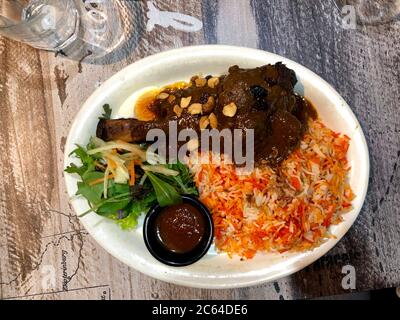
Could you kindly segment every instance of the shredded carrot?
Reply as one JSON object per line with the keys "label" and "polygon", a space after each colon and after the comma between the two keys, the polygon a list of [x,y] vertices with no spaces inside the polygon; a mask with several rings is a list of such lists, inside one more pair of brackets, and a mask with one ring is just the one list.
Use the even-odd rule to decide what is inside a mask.
{"label": "shredded carrot", "polygon": [[291,185],[298,191],[302,190],[301,189],[301,184],[299,179],[297,178],[299,177],[293,176],[291,178]]}
{"label": "shredded carrot", "polygon": [[334,213],[334,207],[335,206],[332,205],[328,206],[327,213],[327,214],[323,224],[327,227],[328,227],[331,222],[332,217]]}
{"label": "shredded carrot", "polygon": [[133,161],[132,160],[129,164],[128,169],[130,176],[129,185],[132,186],[135,184],[135,162]]}
{"label": "shredded carrot", "polygon": [[[90,186],[92,186],[103,182],[104,181],[104,177],[102,178],[101,178],[94,180],[90,182],[89,183]],[[108,179],[110,179],[114,178],[114,175],[112,174],[111,173],[108,177]]]}

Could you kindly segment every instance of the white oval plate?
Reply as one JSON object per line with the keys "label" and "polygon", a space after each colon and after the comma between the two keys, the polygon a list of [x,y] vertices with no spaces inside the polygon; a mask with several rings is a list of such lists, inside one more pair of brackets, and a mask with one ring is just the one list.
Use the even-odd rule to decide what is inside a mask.
{"label": "white oval plate", "polygon": [[[303,253],[267,254],[258,254],[252,260],[242,261],[238,258],[229,259],[226,254],[216,254],[214,248],[198,262],[190,266],[177,268],[166,266],[154,259],[145,247],[142,235],[142,219],[136,231],[122,231],[116,224],[92,213],[80,219],[84,226],[100,245],[112,255],[123,262],[141,272],[157,279],[185,286],[204,288],[229,288],[249,286],[276,279],[293,273],[307,266],[329,251],[344,235],[352,225],[359,213],[365,198],[369,176],[369,156],[364,134],[355,116],[345,101],[328,83],[306,68],[286,58],[263,51],[246,48],[210,45],[189,47],[168,51],[145,58],[125,68],[112,77],[93,93],[80,110],[70,130],[65,149],[65,166],[74,160],[68,156],[77,144],[86,145],[90,137],[95,134],[95,129],[104,104],[108,102],[115,111],[132,93],[145,87],[154,85],[160,86],[187,79],[196,74],[217,74],[227,73],[228,67],[236,64],[244,68],[250,68],[281,61],[296,72],[299,83],[296,87],[296,91],[307,97],[316,107],[320,116],[326,125],[336,131],[347,134],[351,139],[348,157],[352,169],[350,173],[350,183],[357,196],[353,202],[354,210],[344,215],[344,221],[330,230],[337,238],[329,240],[319,247]],[[87,200],[74,198],[71,203],[78,215],[88,209]],[[72,197],[76,191],[77,177],[67,174],[65,176],[68,193]]]}

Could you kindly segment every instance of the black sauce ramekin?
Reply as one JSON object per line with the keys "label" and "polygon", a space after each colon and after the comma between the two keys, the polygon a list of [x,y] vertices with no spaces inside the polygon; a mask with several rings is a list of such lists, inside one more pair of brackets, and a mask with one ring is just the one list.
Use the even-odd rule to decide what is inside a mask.
{"label": "black sauce ramekin", "polygon": [[167,265],[177,267],[186,266],[194,263],[201,259],[207,252],[212,244],[214,231],[212,216],[206,206],[199,200],[196,197],[188,195],[182,195],[182,201],[191,205],[198,209],[200,213],[204,216],[205,224],[205,232],[203,237],[199,244],[192,250],[186,253],[178,253],[170,251],[161,244],[157,237],[155,229],[155,222],[157,217],[164,208],[157,204],[150,209],[145,218],[143,228],[143,235],[145,244],[150,253],[159,261]]}

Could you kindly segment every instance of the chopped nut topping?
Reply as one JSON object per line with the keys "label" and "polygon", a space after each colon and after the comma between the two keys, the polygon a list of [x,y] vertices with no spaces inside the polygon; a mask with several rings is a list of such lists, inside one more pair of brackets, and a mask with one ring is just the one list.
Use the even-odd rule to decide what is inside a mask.
{"label": "chopped nut topping", "polygon": [[217,129],[218,125],[218,121],[216,115],[213,113],[212,112],[209,116],[209,122],[212,129]]}
{"label": "chopped nut topping", "polygon": [[185,99],[185,97],[181,99],[180,107],[183,108],[183,109],[188,107],[192,98],[190,95],[189,97],[186,97]]}
{"label": "chopped nut topping", "polygon": [[173,108],[174,113],[179,117],[180,117],[183,111],[183,109],[177,105],[176,104]]}
{"label": "chopped nut topping", "polygon": [[162,93],[160,93],[157,97],[157,99],[162,100],[164,100],[168,98],[169,96],[169,94],[164,92]]}
{"label": "chopped nut topping", "polygon": [[212,112],[215,106],[215,100],[213,96],[209,96],[207,101],[204,105],[203,103],[202,109],[203,113],[205,113],[207,114]]}
{"label": "chopped nut topping", "polygon": [[190,105],[188,109],[188,112],[192,115],[200,114],[202,111],[202,104],[198,103],[194,103]]}
{"label": "chopped nut topping", "polygon": [[207,82],[209,87],[212,88],[216,88],[214,87],[218,86],[219,82],[219,78],[217,77],[213,77],[207,80],[209,81]]}
{"label": "chopped nut topping", "polygon": [[208,116],[205,116],[201,117],[201,118],[199,122],[200,129],[203,130],[201,129],[206,129],[208,126],[210,122]]}
{"label": "chopped nut topping", "polygon": [[224,106],[223,109],[223,114],[228,117],[232,117],[235,116],[236,112],[237,112],[237,108],[236,104],[232,102],[232,103],[229,104]]}
{"label": "chopped nut topping", "polygon": [[207,81],[205,78],[197,78],[195,81],[196,87],[204,87],[206,85]]}
{"label": "chopped nut topping", "polygon": [[170,96],[169,94],[168,101],[169,103],[173,103],[171,102],[175,101],[176,97],[175,96],[171,94]]}

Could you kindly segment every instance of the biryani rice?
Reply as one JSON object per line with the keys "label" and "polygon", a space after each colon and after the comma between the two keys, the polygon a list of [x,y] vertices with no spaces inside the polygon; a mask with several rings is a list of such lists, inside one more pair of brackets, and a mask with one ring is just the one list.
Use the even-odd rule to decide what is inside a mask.
{"label": "biryani rice", "polygon": [[[224,163],[222,156],[208,165],[202,161],[189,161],[189,165],[194,175],[194,179],[200,193],[200,198],[211,211],[214,223],[216,248],[220,251],[250,259],[258,252],[267,252],[304,251],[319,245],[328,238],[333,236],[329,233],[329,226],[342,222],[342,214],[350,210],[354,195],[347,180],[349,168],[346,156],[350,141],[349,137],[334,132],[328,128],[319,120],[312,120],[299,147],[276,169],[267,166],[257,167],[248,175],[239,175],[234,165]],[[203,154],[199,157],[210,157],[210,154]]]}

